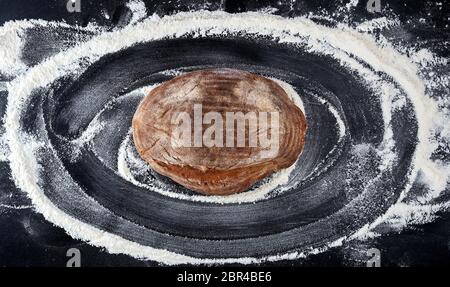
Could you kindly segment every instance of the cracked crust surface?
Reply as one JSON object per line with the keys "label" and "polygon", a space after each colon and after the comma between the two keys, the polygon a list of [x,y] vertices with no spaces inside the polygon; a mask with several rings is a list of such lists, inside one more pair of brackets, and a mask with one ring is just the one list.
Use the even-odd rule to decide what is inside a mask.
{"label": "cracked crust surface", "polygon": [[[246,190],[257,181],[280,169],[286,168],[295,163],[303,148],[307,126],[305,117],[302,112],[289,98],[285,91],[275,82],[264,77],[243,71],[228,69],[211,69],[191,72],[169,80],[151,91],[141,102],[134,116],[132,124],[134,142],[139,154],[157,172],[188,188],[204,194],[217,195],[226,195]],[[246,147],[240,147],[200,147],[172,147],[172,133],[176,127],[171,119],[176,113],[185,112],[194,118],[193,104],[202,104],[203,115],[211,111],[220,113],[225,120],[225,112],[241,112],[245,114],[249,112],[279,112],[279,147],[277,153],[267,157],[267,148],[248,146],[249,130],[246,125]],[[266,132],[258,127],[256,133]],[[203,131],[210,126],[203,124]],[[225,131],[223,138],[225,143],[226,137]],[[271,131],[269,126],[269,136]]]}

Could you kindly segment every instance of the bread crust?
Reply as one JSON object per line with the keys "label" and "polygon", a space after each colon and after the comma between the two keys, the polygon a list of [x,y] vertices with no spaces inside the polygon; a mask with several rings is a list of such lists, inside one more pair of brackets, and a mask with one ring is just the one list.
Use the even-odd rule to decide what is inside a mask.
{"label": "bread crust", "polygon": [[[247,72],[231,69],[211,69],[191,72],[174,78],[153,89],[142,101],[138,107],[132,121],[133,137],[136,148],[141,157],[157,172],[192,190],[208,195],[227,195],[247,190],[257,181],[281,169],[293,165],[303,150],[307,124],[304,114],[291,100],[284,90],[273,80]],[[193,104],[201,104],[204,114],[213,111],[224,115],[228,112],[279,112],[279,151],[274,155],[267,157],[267,149],[260,146],[228,147],[174,147],[171,141],[174,129],[173,114],[184,112],[193,116]],[[258,126],[257,133],[263,132]],[[249,135],[245,133],[247,144]]]}

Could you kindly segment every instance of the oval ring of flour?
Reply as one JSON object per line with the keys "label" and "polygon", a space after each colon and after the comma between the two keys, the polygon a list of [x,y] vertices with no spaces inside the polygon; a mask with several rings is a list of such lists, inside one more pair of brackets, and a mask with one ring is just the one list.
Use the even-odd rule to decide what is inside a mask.
{"label": "oval ring of flour", "polygon": [[[378,47],[373,39],[349,29],[334,29],[320,26],[306,19],[285,19],[275,16],[253,13],[234,15],[219,13],[198,12],[196,13],[183,13],[163,18],[159,21],[149,20],[119,31],[100,35],[87,42],[65,52],[57,55],[32,68],[9,85],[8,107],[5,122],[7,128],[6,137],[11,150],[10,161],[13,177],[17,185],[28,193],[38,211],[42,213],[46,219],[63,228],[73,237],[89,241],[91,244],[107,248],[112,253],[125,253],[136,257],[154,260],[167,264],[181,264],[185,263],[202,264],[217,264],[234,262],[245,263],[298,258],[306,254],[319,252],[328,246],[339,244],[345,238],[338,238],[325,246],[305,252],[294,251],[275,256],[228,258],[198,258],[138,244],[113,234],[107,233],[68,215],[54,205],[45,195],[39,185],[39,163],[34,160],[34,152],[43,145],[32,138],[28,138],[19,130],[21,109],[27,100],[27,96],[36,88],[47,86],[62,74],[70,74],[73,64],[83,59],[94,63],[103,55],[121,50],[136,43],[169,37],[176,37],[191,33],[203,36],[244,31],[274,38],[278,38],[282,41],[294,43],[307,41],[310,52],[329,54],[324,42],[346,53],[354,55],[368,64],[376,71],[381,71],[391,76],[410,97],[419,120],[418,125],[419,139],[426,139],[430,124],[420,119],[426,119],[426,114],[437,107],[426,103],[423,84],[416,75],[416,68],[407,58],[389,47]],[[415,162],[427,162],[428,151],[425,146],[426,142],[419,141],[415,155]],[[412,165],[410,182],[417,171],[416,164]],[[127,39],[122,41],[117,41],[113,39]],[[331,55],[338,56],[337,52]]]}

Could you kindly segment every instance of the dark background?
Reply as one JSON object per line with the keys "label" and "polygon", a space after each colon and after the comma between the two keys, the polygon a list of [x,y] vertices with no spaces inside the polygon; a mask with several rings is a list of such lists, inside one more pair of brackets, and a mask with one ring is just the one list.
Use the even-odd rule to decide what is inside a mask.
{"label": "dark background", "polygon": [[[154,266],[158,264],[137,260],[125,255],[112,255],[101,249],[71,238],[61,229],[55,227],[31,209],[0,209],[0,266],[65,266],[67,260],[66,251],[73,246],[81,250],[81,266]],[[391,233],[361,244],[368,246],[355,245],[345,245],[302,260],[271,263],[265,264],[271,266],[364,266],[368,256],[360,250],[366,250],[366,246],[380,248],[382,266],[450,266],[450,213],[444,213],[432,223],[420,226],[413,226],[400,232]],[[66,0],[0,0],[0,25],[10,20],[33,19],[55,20],[85,26],[92,22],[111,28],[126,25],[132,16],[125,5],[127,1],[95,1],[81,0],[81,13],[68,13],[66,9]],[[393,1],[382,0],[383,13],[395,14],[399,16],[404,29],[413,36],[409,41],[426,42],[429,48],[440,56],[449,57],[450,50],[448,46],[428,44],[435,42],[449,41],[449,5],[443,0],[441,6],[436,5],[435,1],[419,1],[415,0]],[[267,0],[239,1],[235,0],[225,1],[158,1],[144,0],[148,14],[156,13],[161,16],[194,9],[223,10],[233,13],[252,11],[268,7],[278,8],[276,14],[287,16],[303,15],[309,12],[331,14],[350,1],[338,1],[277,1]],[[9,177],[9,163],[0,162],[0,194],[11,194],[12,200],[26,205],[30,202],[21,191],[16,189]],[[366,0],[360,0],[358,5],[348,16],[350,21],[358,22],[382,16],[378,13],[370,13],[366,11]],[[0,117],[4,112],[5,106],[0,104]],[[336,15],[336,20],[341,20],[342,15]],[[105,13],[110,15],[109,20],[104,17]],[[418,21],[425,17],[425,23]]]}

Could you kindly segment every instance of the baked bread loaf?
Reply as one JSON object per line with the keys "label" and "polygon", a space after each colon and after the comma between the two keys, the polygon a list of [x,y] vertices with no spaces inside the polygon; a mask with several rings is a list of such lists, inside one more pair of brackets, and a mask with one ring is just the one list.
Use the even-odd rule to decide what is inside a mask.
{"label": "baked bread loaf", "polygon": [[208,195],[228,195],[246,190],[259,180],[278,170],[292,166],[302,152],[307,125],[305,117],[302,112],[291,100],[284,90],[274,81],[252,73],[230,69],[211,69],[192,72],[173,78],[154,89],[142,100],[132,120],[133,137],[136,148],[141,157],[157,172],[192,190]]}

